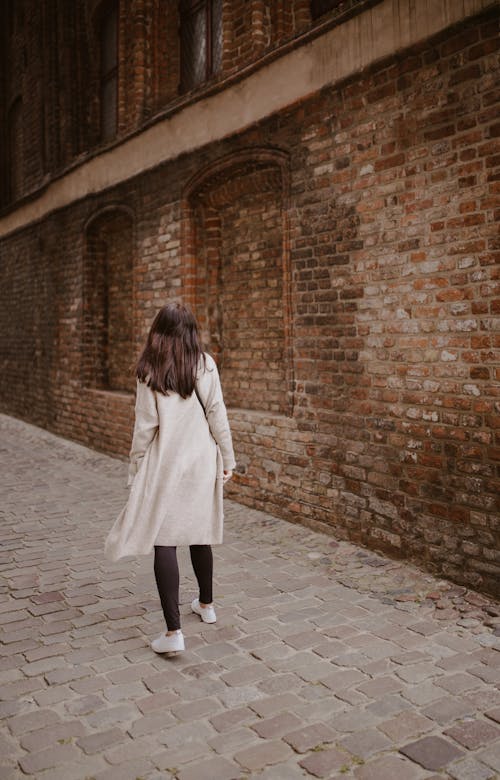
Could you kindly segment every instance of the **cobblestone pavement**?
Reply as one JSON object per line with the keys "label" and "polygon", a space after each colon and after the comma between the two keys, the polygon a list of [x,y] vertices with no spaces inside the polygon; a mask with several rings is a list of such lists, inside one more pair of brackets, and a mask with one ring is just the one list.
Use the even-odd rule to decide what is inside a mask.
{"label": "cobblestone pavement", "polygon": [[228,502],[225,545],[215,548],[217,625],[206,626],[189,609],[196,588],[185,549],[180,551],[183,627],[187,640],[186,653],[171,659],[153,654],[148,642],[164,628],[149,557],[110,563],[102,555],[103,538],[125,500],[125,464],[5,416],[0,416],[0,454],[2,458],[0,641],[0,779],[32,777],[54,780],[158,780],[165,777],[186,780],[353,778],[360,780],[417,780],[422,779],[487,780],[500,774],[500,606],[491,600],[355,546]]}

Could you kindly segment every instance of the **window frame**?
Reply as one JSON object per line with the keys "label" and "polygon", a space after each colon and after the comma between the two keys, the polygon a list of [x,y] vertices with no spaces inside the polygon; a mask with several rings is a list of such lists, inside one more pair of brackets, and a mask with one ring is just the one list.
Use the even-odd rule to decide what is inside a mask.
{"label": "window frame", "polygon": [[[98,32],[99,52],[99,104],[100,112],[99,117],[100,121],[99,132],[100,140],[104,142],[109,141],[116,137],[118,130],[118,98],[119,76],[119,4],[118,0],[113,0],[115,1],[104,5],[100,16]],[[107,25],[113,15],[115,18],[114,23],[116,27],[115,44],[115,49],[113,58],[114,64],[106,70],[104,68],[104,52],[106,48]],[[115,110],[113,120],[112,132],[107,132],[105,125],[105,115],[107,118],[107,113],[104,109],[107,89],[114,84],[115,102]]]}
{"label": "window frame", "polygon": [[[187,92],[200,86],[208,81],[220,71],[222,62],[215,62],[214,53],[214,39],[220,36],[222,45],[222,16],[223,10],[221,0],[180,0],[178,8],[179,12],[180,71],[180,77],[179,92]],[[193,55],[198,45],[198,39],[193,35],[192,40],[187,41],[187,23],[193,19],[195,15],[204,9],[205,23],[204,37],[205,49],[205,60],[203,77],[198,80],[191,78],[186,78],[186,68],[185,63],[188,58],[191,67],[194,61]],[[219,15],[214,13],[214,6],[215,2],[220,2],[221,6]],[[218,15],[220,29],[215,28]],[[195,71],[192,66],[190,71]]]}

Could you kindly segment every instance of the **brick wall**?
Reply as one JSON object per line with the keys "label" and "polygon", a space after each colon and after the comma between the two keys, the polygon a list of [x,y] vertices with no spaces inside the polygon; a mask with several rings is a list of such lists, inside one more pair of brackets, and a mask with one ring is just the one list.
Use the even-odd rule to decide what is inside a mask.
{"label": "brick wall", "polygon": [[[133,223],[133,323],[136,354],[155,310],[170,297],[191,299],[215,344],[219,280],[227,281],[223,350],[237,343],[239,324],[246,318],[243,346],[257,381],[243,385],[243,355],[222,368],[222,378],[235,402],[230,410],[239,471],[228,493],[239,500],[309,525],[327,524],[336,534],[397,555],[414,557],[430,568],[467,585],[499,592],[499,387],[497,190],[498,186],[498,8],[393,57],[230,138],[177,159],[101,195],[93,196],[3,240],[0,328],[3,335],[0,393],[4,410],[108,452],[126,455],[130,440],[133,400],[131,393],[87,387],[81,376],[85,360],[83,284],[86,252],[86,225],[107,206],[125,208]],[[280,409],[267,399],[266,376],[275,388],[284,380],[285,392]],[[259,363],[268,361],[270,370],[259,375]],[[262,318],[271,318],[268,335]]]}

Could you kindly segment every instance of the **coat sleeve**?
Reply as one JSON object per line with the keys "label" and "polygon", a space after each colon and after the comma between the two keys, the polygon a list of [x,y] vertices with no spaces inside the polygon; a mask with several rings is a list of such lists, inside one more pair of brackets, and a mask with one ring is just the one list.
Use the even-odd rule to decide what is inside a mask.
{"label": "coat sleeve", "polygon": [[232,438],[223,397],[218,371],[214,360],[207,354],[205,370],[202,370],[198,377],[197,386],[199,394],[204,406],[207,419],[211,433],[219,447],[222,455],[224,470],[233,470],[236,465],[232,442]]}
{"label": "coat sleeve", "polygon": [[135,420],[132,443],[130,453],[130,462],[127,486],[131,485],[147,449],[156,435],[159,425],[157,406],[154,392],[145,383],[138,380],[137,385],[135,411]]}

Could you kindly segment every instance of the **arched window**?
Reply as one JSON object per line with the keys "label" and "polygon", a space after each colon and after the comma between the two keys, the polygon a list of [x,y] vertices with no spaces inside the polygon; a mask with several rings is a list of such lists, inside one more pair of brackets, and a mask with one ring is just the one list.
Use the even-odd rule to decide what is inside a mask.
{"label": "arched window", "polygon": [[183,259],[185,298],[193,305],[200,323],[203,339],[216,359],[222,372],[227,403],[232,407],[291,415],[293,404],[293,386],[290,343],[291,318],[287,221],[288,162],[285,153],[250,149],[217,161],[202,172],[187,186],[184,204],[186,217],[183,226]]}
{"label": "arched window", "polygon": [[208,80],[220,70],[222,57],[222,0],[182,0],[179,7],[180,15],[181,63],[181,91],[187,91]]}
{"label": "arched window", "polygon": [[86,385],[97,389],[131,391],[133,386],[131,369],[134,355],[133,306],[133,224],[129,214],[119,209],[112,209],[96,217],[87,228],[84,285],[84,381]]}
{"label": "arched window", "polygon": [[19,96],[13,103],[9,111],[8,118],[8,197],[11,202],[16,200],[22,195],[23,189],[23,141],[22,100]]}
{"label": "arched window", "polygon": [[104,7],[100,22],[99,35],[100,57],[100,134],[102,140],[111,140],[117,133],[118,87],[118,3],[114,2]]}

